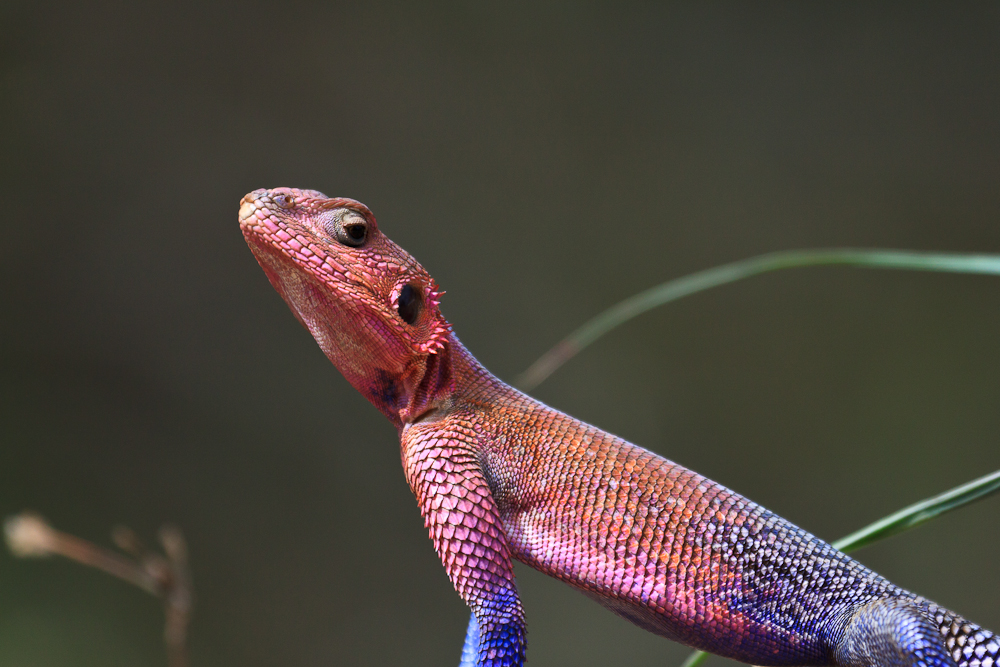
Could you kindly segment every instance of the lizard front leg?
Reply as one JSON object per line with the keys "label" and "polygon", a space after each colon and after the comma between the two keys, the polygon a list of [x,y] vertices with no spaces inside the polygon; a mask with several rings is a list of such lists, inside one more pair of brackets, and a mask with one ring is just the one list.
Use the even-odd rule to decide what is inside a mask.
{"label": "lizard front leg", "polygon": [[435,548],[457,592],[471,609],[473,614],[463,651],[462,665],[481,667],[519,667],[523,664],[526,643],[523,611],[517,591],[510,552],[498,512],[477,455],[475,432],[460,424],[432,422],[406,426],[401,437],[402,457],[407,480],[416,498]]}

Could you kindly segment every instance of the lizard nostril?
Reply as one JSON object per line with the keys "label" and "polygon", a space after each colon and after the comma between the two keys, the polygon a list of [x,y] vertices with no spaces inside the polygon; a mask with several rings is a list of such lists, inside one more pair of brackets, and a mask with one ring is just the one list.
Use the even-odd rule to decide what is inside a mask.
{"label": "lizard nostril", "polygon": [[277,192],[272,195],[272,201],[279,207],[283,209],[288,209],[293,207],[295,202],[294,198],[291,194],[284,192]]}

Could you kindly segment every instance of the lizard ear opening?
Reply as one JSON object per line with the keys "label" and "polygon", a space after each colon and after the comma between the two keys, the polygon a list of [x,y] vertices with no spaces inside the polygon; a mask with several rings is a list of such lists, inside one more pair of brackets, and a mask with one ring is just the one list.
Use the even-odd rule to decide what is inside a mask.
{"label": "lizard ear opening", "polygon": [[416,322],[423,308],[423,296],[419,287],[416,287],[412,284],[406,284],[400,292],[398,299],[398,305],[397,310],[400,316],[407,324],[412,325]]}
{"label": "lizard ear opening", "polygon": [[389,304],[393,311],[407,327],[400,332],[417,353],[435,354],[445,346],[451,327],[442,317],[438,306],[442,293],[429,277],[411,276],[407,283],[399,283],[390,295]]}

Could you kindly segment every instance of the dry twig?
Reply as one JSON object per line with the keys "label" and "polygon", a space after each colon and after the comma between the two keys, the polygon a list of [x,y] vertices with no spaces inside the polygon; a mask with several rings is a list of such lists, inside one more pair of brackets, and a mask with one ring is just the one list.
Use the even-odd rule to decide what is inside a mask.
{"label": "dry twig", "polygon": [[44,557],[55,554],[104,571],[128,582],[163,600],[165,613],[165,626],[164,635],[169,667],[187,667],[187,632],[193,605],[192,589],[187,564],[187,548],[181,532],[176,527],[164,526],[158,536],[163,549],[163,555],[147,549],[132,530],[121,526],[114,528],[112,535],[113,541],[126,555],[54,529],[41,517],[32,513],[25,512],[5,519],[4,530],[7,544],[13,554],[20,557]]}

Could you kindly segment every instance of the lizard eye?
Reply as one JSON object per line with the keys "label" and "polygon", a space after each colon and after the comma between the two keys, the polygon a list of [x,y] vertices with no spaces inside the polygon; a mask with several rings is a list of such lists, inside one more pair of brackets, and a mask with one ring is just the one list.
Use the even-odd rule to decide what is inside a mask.
{"label": "lizard eye", "polygon": [[413,325],[416,321],[422,309],[423,301],[421,292],[411,284],[407,284],[402,289],[399,295],[398,302],[398,312],[401,318],[408,324]]}
{"label": "lizard eye", "polygon": [[361,216],[355,213],[347,213],[336,227],[336,237],[339,242],[350,247],[358,247],[364,244],[367,238],[368,230],[368,225],[366,220]]}

